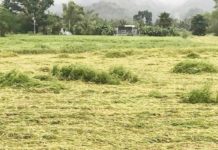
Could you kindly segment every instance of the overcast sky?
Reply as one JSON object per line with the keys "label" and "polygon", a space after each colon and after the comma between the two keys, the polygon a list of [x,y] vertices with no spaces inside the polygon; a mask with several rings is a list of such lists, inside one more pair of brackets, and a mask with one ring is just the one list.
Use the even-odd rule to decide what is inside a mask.
{"label": "overcast sky", "polygon": [[[172,5],[176,6],[177,4],[177,6],[182,4],[186,2],[187,1],[189,0],[156,0],[162,2],[164,4]],[[87,2],[88,1],[88,3],[93,3],[99,1],[99,0],[75,0],[76,2],[83,3],[83,4]],[[59,3],[64,3],[70,0],[54,0]],[[134,1],[136,0],[131,0]]]}
{"label": "overcast sky", "polygon": [[189,0],[158,0],[165,4],[178,5],[180,5],[186,2],[187,1]]}

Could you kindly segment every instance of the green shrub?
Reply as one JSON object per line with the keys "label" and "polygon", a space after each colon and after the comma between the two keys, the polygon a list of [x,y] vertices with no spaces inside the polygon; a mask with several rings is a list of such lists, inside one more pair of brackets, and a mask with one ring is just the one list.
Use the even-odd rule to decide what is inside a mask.
{"label": "green shrub", "polygon": [[186,55],[188,56],[185,57],[193,59],[200,58],[200,55],[196,53],[192,52]]}
{"label": "green shrub", "polygon": [[26,75],[15,70],[11,71],[10,72],[3,75],[1,75],[0,80],[0,85],[3,86],[21,87],[29,87],[38,86],[39,84],[39,83],[33,80]]}
{"label": "green shrub", "polygon": [[141,34],[143,35],[152,36],[179,36],[179,32],[174,28],[164,28],[157,26],[148,26],[144,27]]}
{"label": "green shrub", "polygon": [[186,95],[185,96],[183,99],[183,102],[188,103],[196,104],[197,103],[218,103],[218,100],[217,100],[213,98],[212,97],[212,91],[211,93],[210,88],[206,87],[203,87],[205,88],[193,90]]}
{"label": "green shrub", "polygon": [[183,39],[187,39],[190,35],[191,37],[191,33],[186,30],[181,30],[180,35]]}
{"label": "green shrub", "polygon": [[183,62],[182,62],[178,64],[173,68],[173,72],[176,73],[184,73],[189,74],[204,73],[202,72],[209,73],[215,73],[217,72],[217,68],[214,65],[207,63],[199,61],[185,61]]}
{"label": "green shrub", "polygon": [[113,35],[114,33],[114,28],[109,24],[104,23],[102,24],[97,24],[99,25],[95,26],[95,30],[94,33],[96,35]]}
{"label": "green shrub", "polygon": [[110,73],[111,75],[116,77],[117,78],[121,79],[123,81],[128,81],[132,83],[134,83],[138,81],[139,80],[138,77],[131,72],[129,71],[125,68],[121,66],[118,66],[110,69]]}

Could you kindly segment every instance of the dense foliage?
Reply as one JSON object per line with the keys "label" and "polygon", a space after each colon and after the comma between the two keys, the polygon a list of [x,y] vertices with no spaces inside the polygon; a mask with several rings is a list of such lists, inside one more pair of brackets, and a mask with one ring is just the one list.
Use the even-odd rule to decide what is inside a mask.
{"label": "dense foliage", "polygon": [[73,29],[83,20],[84,12],[83,8],[75,4],[75,2],[71,1],[67,4],[63,4],[63,18],[64,22],[67,27],[69,31],[74,32],[76,31],[73,31],[77,29]]}
{"label": "dense foliage", "polygon": [[209,31],[213,33],[217,36],[218,36],[218,0],[215,0],[216,4],[215,9],[209,16]]}
{"label": "dense foliage", "polygon": [[210,30],[217,36],[218,36],[218,10],[217,10],[213,12],[211,16]]}
{"label": "dense foliage", "polygon": [[170,14],[165,12],[164,12],[162,13],[161,13],[158,20],[157,21],[157,25],[158,25],[163,28],[168,28],[172,26],[173,20],[170,16]]}
{"label": "dense foliage", "polygon": [[[130,24],[136,25],[139,35],[158,36],[174,36],[179,35],[176,29],[178,28],[186,32],[188,31],[192,31],[193,35],[197,35],[202,36],[209,32],[218,35],[218,9],[217,5],[218,1],[214,0],[216,4],[214,12],[203,15],[200,10],[191,10],[185,18],[181,20],[177,19],[173,19],[169,13],[165,12],[161,13],[154,23],[153,18],[153,13],[148,10],[140,11],[134,16],[132,21],[126,21],[129,19],[124,17],[124,18],[120,20],[105,20],[99,17],[94,11],[86,10],[81,6],[77,5],[74,1],[70,1],[63,5],[63,12],[62,17],[49,12],[49,8],[54,4],[54,0],[34,0],[36,1],[28,0],[3,0],[0,12],[0,32],[3,37],[7,32],[16,33],[31,33],[36,31],[36,33],[49,34],[59,34],[67,31],[73,34],[80,35],[112,35],[116,32],[115,28],[118,27]],[[17,26],[11,26],[15,24]]]}
{"label": "dense foliage", "polygon": [[138,14],[134,15],[133,20],[139,23],[145,24],[148,25],[152,25],[152,12],[150,12],[147,10],[143,11],[139,11]]}
{"label": "dense foliage", "polygon": [[157,26],[145,26],[143,29],[142,33],[141,33],[142,35],[155,36],[177,36],[179,35],[178,31],[174,28],[164,28]]}
{"label": "dense foliage", "polygon": [[191,22],[191,30],[193,34],[193,35],[197,35],[201,36],[206,35],[207,28],[208,24],[208,22],[205,18],[205,17],[201,15],[197,15],[195,16],[194,16]]}
{"label": "dense foliage", "polygon": [[25,19],[29,20],[29,23],[31,23],[31,19],[33,24],[34,20],[36,25],[36,30],[40,30],[40,27],[42,32],[45,32],[46,29],[45,28],[47,24],[47,21],[48,15],[45,13],[47,9],[51,7],[50,6],[54,4],[54,0],[33,0],[35,1],[29,0],[4,0],[3,3],[4,7],[11,11],[12,12],[16,14],[22,14],[22,16],[28,17]]}
{"label": "dense foliage", "polygon": [[5,32],[6,33],[12,29],[13,19],[12,20],[13,16],[12,13],[11,13],[6,9],[0,6],[0,36],[5,36]]}

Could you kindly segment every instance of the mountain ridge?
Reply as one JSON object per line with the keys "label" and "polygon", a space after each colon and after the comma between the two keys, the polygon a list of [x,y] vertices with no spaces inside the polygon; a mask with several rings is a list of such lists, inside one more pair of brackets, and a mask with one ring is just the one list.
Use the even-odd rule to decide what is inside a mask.
{"label": "mountain ridge", "polygon": [[[202,0],[191,0],[185,1],[179,5],[173,7],[173,5],[168,5],[165,3],[163,3],[163,0],[134,0],[136,1],[130,0],[118,0],[120,1],[114,0],[96,0],[95,2],[85,6],[87,9],[91,9],[95,11],[97,13],[103,18],[108,19],[132,19],[132,16],[138,12],[140,10],[148,10],[152,12],[155,20],[159,14],[164,11],[171,13],[173,17],[180,18],[185,18],[184,14],[186,14],[191,10],[198,9],[203,10],[200,12],[205,12],[212,11],[214,6],[214,4],[213,0],[206,0],[208,1]],[[79,2],[78,3],[82,4],[83,3],[81,2],[85,0],[77,0]],[[118,9],[119,7],[123,12],[122,14]],[[115,7],[112,7],[111,3],[113,3]],[[122,15],[125,13],[127,15]],[[111,16],[108,14],[112,14]]]}

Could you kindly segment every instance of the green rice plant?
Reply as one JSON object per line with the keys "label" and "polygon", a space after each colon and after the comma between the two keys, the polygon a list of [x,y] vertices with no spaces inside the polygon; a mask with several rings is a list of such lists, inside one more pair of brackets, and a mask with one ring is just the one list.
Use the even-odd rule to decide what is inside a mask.
{"label": "green rice plant", "polygon": [[212,97],[212,93],[210,88],[206,86],[207,87],[204,87],[200,89],[195,89],[191,91],[187,94],[184,96],[183,101],[183,102],[188,103],[196,104],[197,103],[218,103],[218,100]]}
{"label": "green rice plant", "polygon": [[100,84],[107,84],[107,83],[116,85],[120,83],[119,79],[115,78],[106,72],[98,72],[100,73],[96,74],[96,76],[94,80],[95,83]]}
{"label": "green rice plant", "polygon": [[133,74],[133,73],[122,66],[118,66],[114,67],[110,69],[110,73],[111,75],[116,77],[117,78],[121,79],[123,81],[127,81],[133,83],[137,82],[138,80],[139,82],[138,76]]}
{"label": "green rice plant", "polygon": [[87,66],[79,65],[71,65],[69,66],[65,66],[59,69],[58,68],[57,66],[54,66],[52,70],[52,74],[62,80],[80,80],[86,82],[93,82],[97,84],[117,84],[119,83],[118,79],[115,78],[108,73],[106,72],[101,71],[97,71],[91,68],[85,67]]}
{"label": "green rice plant", "polygon": [[[32,91],[36,91],[38,89],[43,89],[47,91],[51,91],[55,93],[59,93],[60,91],[61,90],[65,88],[62,85],[58,83],[53,81],[48,83],[44,83],[39,81],[40,80],[42,81],[51,81],[50,77],[45,75],[41,76],[35,76],[35,79],[29,77],[29,76],[16,70],[13,70],[5,74],[0,74],[0,86],[3,87],[21,88]],[[37,79],[40,79],[38,80],[35,80]]]}
{"label": "green rice plant", "polygon": [[195,74],[200,73],[215,73],[217,72],[217,68],[212,64],[200,61],[191,61],[187,60],[189,61],[184,61],[178,64],[173,68],[173,72],[176,73]]}
{"label": "green rice plant", "polygon": [[34,78],[39,80],[42,81],[51,81],[52,79],[52,77],[48,75],[37,75],[35,76],[34,77]]}
{"label": "green rice plant", "polygon": [[32,79],[28,76],[27,75],[15,70],[11,71],[7,73],[0,76],[0,85],[3,86],[20,87],[35,87],[41,85],[38,82]]}
{"label": "green rice plant", "polygon": [[94,79],[97,73],[96,72],[96,71],[85,66],[79,65],[69,65],[71,66],[66,66],[61,68],[60,71],[60,76],[62,79],[69,80],[83,80],[88,82],[90,81],[91,83]]}
{"label": "green rice plant", "polygon": [[60,71],[58,66],[57,65],[53,66],[53,67],[51,71],[52,76],[58,76],[58,75]]}

